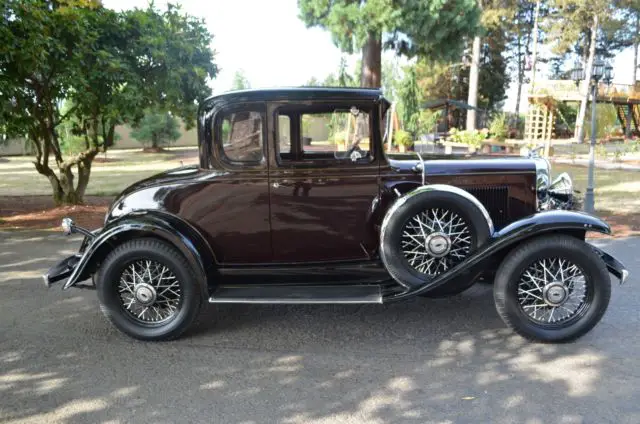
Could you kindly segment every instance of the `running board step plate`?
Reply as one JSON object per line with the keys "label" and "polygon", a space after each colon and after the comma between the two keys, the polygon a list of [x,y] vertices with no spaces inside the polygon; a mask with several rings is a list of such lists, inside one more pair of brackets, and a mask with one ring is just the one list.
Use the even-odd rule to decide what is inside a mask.
{"label": "running board step plate", "polygon": [[353,304],[382,303],[382,295],[380,285],[347,285],[325,286],[308,286],[274,285],[272,286],[220,286],[209,299],[209,303],[242,303],[265,304]]}

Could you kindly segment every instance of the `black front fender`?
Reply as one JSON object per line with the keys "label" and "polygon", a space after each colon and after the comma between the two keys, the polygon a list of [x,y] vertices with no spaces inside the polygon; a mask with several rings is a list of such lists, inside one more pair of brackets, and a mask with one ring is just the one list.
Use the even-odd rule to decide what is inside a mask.
{"label": "black front fender", "polygon": [[609,225],[600,219],[596,217],[583,212],[563,210],[555,210],[540,212],[512,223],[493,235],[493,240],[503,240],[505,237],[510,238],[514,237],[520,240],[531,235],[537,235],[545,232],[562,231],[593,231],[605,234],[611,234],[611,229]]}
{"label": "black front fender", "polygon": [[419,286],[409,291],[396,295],[388,300],[400,299],[428,292],[446,284],[461,275],[481,269],[482,264],[487,262],[499,253],[515,247],[520,243],[531,238],[553,233],[583,234],[588,231],[593,231],[605,234],[611,234],[610,226],[597,217],[581,212],[561,210],[541,212],[514,222],[501,230],[494,233],[486,245],[481,247],[456,266]]}
{"label": "black front fender", "polygon": [[168,242],[180,250],[189,263],[201,286],[205,291],[212,276],[216,260],[210,247],[200,233],[192,225],[173,215],[156,211],[148,211],[129,214],[111,222],[94,238],[87,243],[81,257],[62,289],[67,289],[88,278],[95,272],[101,261],[115,245],[125,239],[136,237],[155,237]]}

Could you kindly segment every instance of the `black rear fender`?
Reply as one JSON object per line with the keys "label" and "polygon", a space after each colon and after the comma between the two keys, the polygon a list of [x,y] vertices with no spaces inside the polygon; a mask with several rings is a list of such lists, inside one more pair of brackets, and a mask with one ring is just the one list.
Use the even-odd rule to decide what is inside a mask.
{"label": "black rear fender", "polygon": [[209,245],[199,231],[188,223],[173,215],[154,211],[137,214],[126,215],[108,224],[97,237],[88,243],[79,262],[63,288],[66,289],[81,281],[85,280],[95,273],[104,259],[113,248],[122,243],[135,238],[150,237],[159,239],[168,242],[179,250],[188,261],[203,290],[208,293],[208,283],[214,281],[216,259]]}
{"label": "black rear fender", "polygon": [[424,285],[385,300],[400,299],[418,294],[426,293],[451,281],[461,275],[476,271],[486,271],[497,266],[491,264],[499,264],[506,254],[523,242],[533,238],[558,233],[571,235],[583,239],[586,232],[591,231],[607,234],[611,234],[611,230],[608,224],[596,217],[585,213],[572,211],[559,210],[541,212],[514,222],[501,230],[493,233],[489,241],[456,266],[448,271],[443,273]]}

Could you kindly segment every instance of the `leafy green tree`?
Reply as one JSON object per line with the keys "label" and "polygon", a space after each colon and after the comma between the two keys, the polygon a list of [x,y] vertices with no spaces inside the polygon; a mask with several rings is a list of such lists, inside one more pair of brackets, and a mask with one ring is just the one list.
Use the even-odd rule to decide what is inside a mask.
{"label": "leafy green tree", "polygon": [[581,105],[576,121],[575,130],[575,136],[580,142],[584,141],[584,126],[589,96],[588,86],[592,76],[593,64],[597,54],[606,52],[611,54],[623,47],[629,42],[621,37],[621,29],[624,25],[623,16],[616,7],[617,5],[609,0],[551,0],[550,5],[550,12],[545,24],[548,43],[556,54],[563,55],[574,53],[582,57],[586,64]]}
{"label": "leafy green tree", "polygon": [[[511,25],[507,25],[507,38],[508,58],[515,72],[515,80],[517,85],[516,94],[515,116],[519,116],[520,112],[520,106],[522,95],[522,88],[526,81],[526,74],[529,58],[532,53],[532,44],[534,36],[536,13],[536,2],[529,0],[516,0],[514,6],[515,9]],[[548,8],[546,4],[541,2],[539,6],[538,14],[538,18],[543,19],[548,13]],[[540,40],[544,34],[538,25],[537,34]],[[558,66],[562,61],[558,61]]]}
{"label": "leafy green tree", "polygon": [[145,145],[157,150],[164,146],[172,144],[180,138],[181,134],[179,121],[168,112],[158,111],[149,111],[134,127],[131,133],[131,136]]}
{"label": "leafy green tree", "polygon": [[[512,24],[515,11],[515,4],[514,0],[478,0],[478,4],[482,9],[482,15],[481,20],[483,32],[485,33],[484,41],[481,33],[476,34],[472,42],[471,61],[469,71],[469,80],[468,98],[467,103],[473,107],[479,106],[478,97],[479,91],[484,81],[480,81],[480,74],[482,65],[481,56],[483,56],[483,51],[489,49],[489,54],[496,67],[503,68],[502,57],[502,50],[496,56],[496,42],[502,45],[497,47],[504,49],[505,45],[504,34],[505,28]],[[470,131],[474,130],[476,126],[476,113],[475,109],[470,109],[467,113],[467,123],[466,128]],[[505,87],[504,81],[499,81],[494,87],[501,87],[504,91]],[[504,69],[499,74],[503,80],[506,80]],[[488,56],[485,51],[484,56]]]}
{"label": "leafy green tree", "polygon": [[381,53],[383,49],[393,49],[399,54],[410,56],[420,55],[435,58],[449,58],[457,56],[462,49],[465,38],[475,34],[480,13],[474,0],[298,0],[301,18],[308,27],[319,26],[329,31],[335,44],[343,51],[350,54],[360,50],[362,55],[360,85],[366,87],[380,87],[382,82],[381,77]]}
{"label": "leafy green tree", "polygon": [[415,66],[409,66],[405,71],[405,75],[400,86],[399,91],[400,104],[399,113],[404,129],[414,137],[416,136],[420,125],[420,104],[421,100],[420,91],[418,86],[416,70]]}
{"label": "leafy green tree", "polygon": [[399,67],[396,61],[382,59],[382,77],[381,79],[382,89],[385,96],[389,101],[396,101],[398,95],[399,85],[402,78]]}
{"label": "leafy green tree", "polygon": [[[10,137],[25,137],[35,150],[34,164],[37,171],[49,179],[55,203],[81,203],[88,184],[93,158],[113,145],[116,124],[141,120],[145,109],[157,105],[173,112],[193,126],[197,109],[197,102],[210,93],[206,80],[217,73],[209,46],[211,37],[202,21],[184,14],[171,5],[162,13],[151,4],[148,8],[118,13],[102,7],[98,1],[82,0],[4,0],[0,5],[0,119]],[[83,150],[69,156],[62,148],[59,132],[61,123],[72,122],[72,134],[84,140]],[[71,106],[63,111],[60,106],[66,98]]]}
{"label": "leafy green tree", "polygon": [[[636,84],[638,77],[638,69],[640,65],[639,61],[640,39],[640,0],[624,0],[620,3],[623,8],[624,17],[623,20],[626,24],[623,28],[631,45],[633,46],[634,56],[633,62],[631,63],[632,71],[632,83]],[[625,130],[625,135],[630,138],[631,136],[631,120],[627,118],[627,126]]]}
{"label": "leafy green tree", "polygon": [[251,88],[251,85],[243,70],[239,70],[234,73],[231,89],[232,90],[242,90]]}

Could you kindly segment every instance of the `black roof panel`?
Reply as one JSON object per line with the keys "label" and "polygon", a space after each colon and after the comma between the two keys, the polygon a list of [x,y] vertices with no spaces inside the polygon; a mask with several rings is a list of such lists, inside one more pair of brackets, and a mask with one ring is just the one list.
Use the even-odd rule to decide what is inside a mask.
{"label": "black roof panel", "polygon": [[251,101],[312,100],[351,99],[357,100],[372,101],[379,100],[382,96],[381,90],[376,88],[354,88],[332,87],[291,87],[289,88],[277,88],[255,89],[232,91],[207,98],[202,105],[210,107],[216,103]]}

